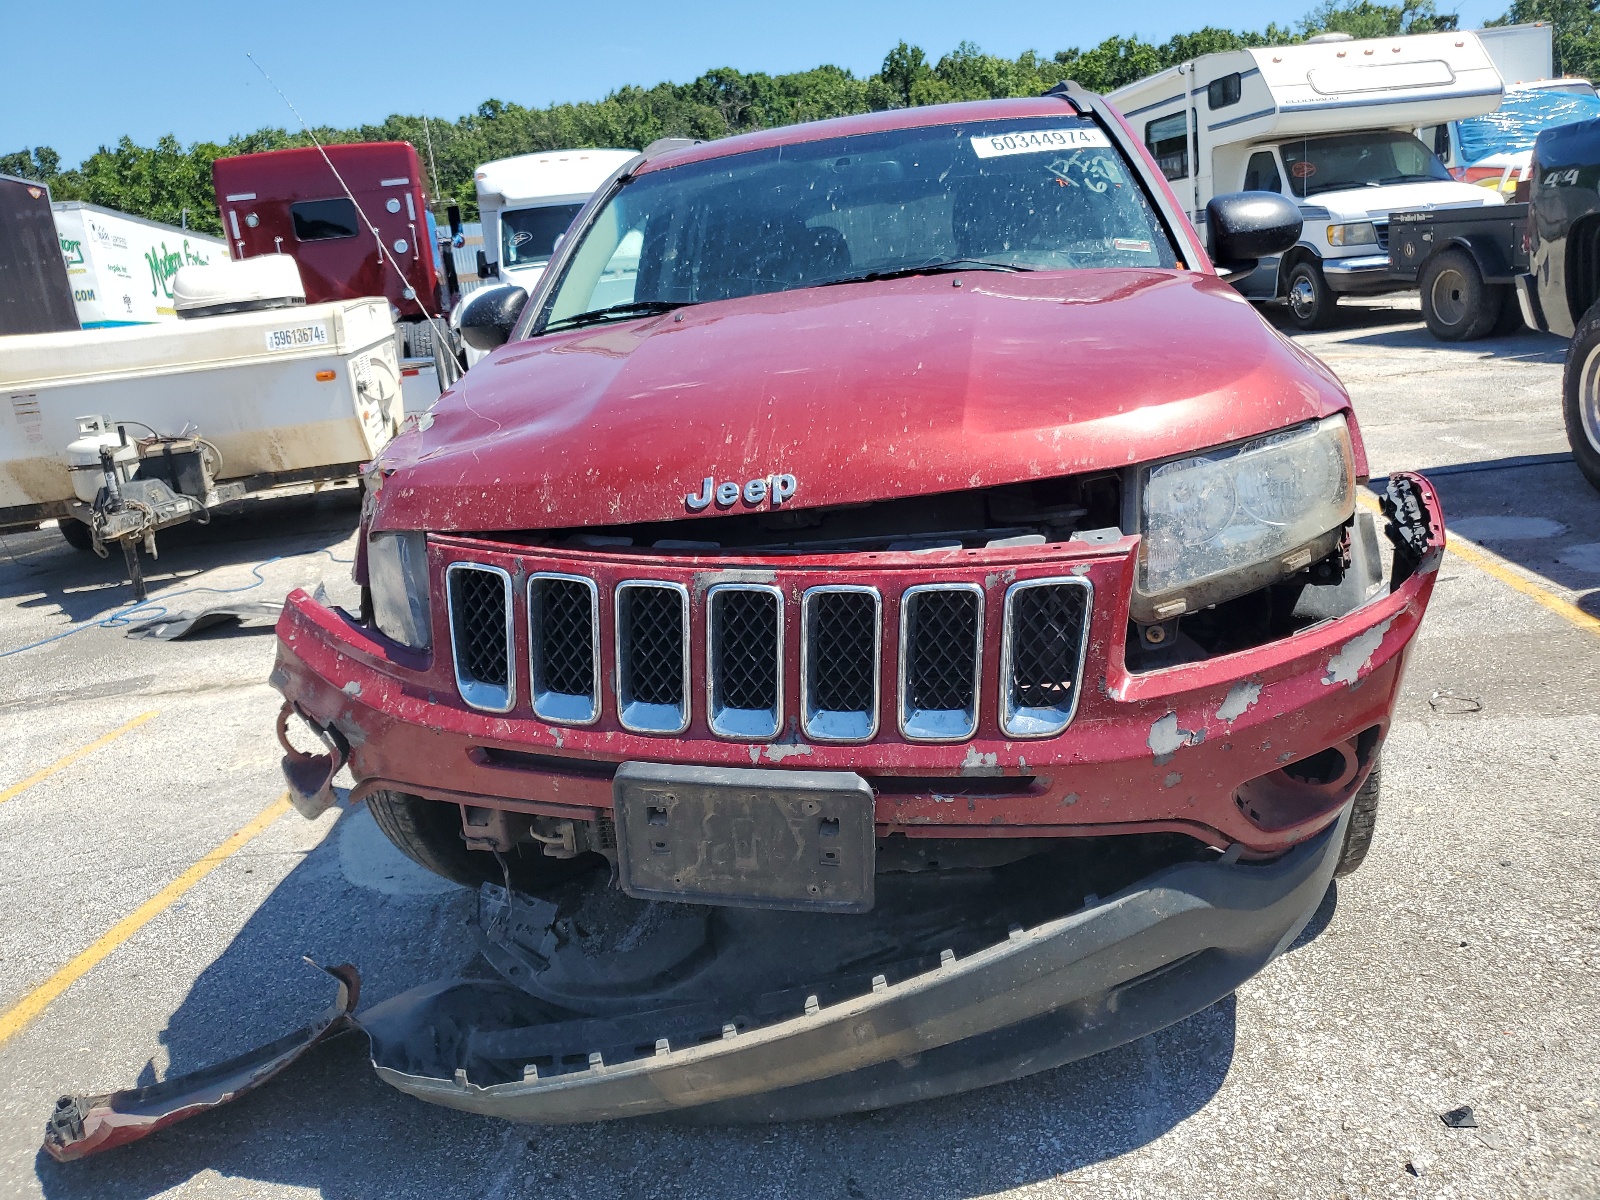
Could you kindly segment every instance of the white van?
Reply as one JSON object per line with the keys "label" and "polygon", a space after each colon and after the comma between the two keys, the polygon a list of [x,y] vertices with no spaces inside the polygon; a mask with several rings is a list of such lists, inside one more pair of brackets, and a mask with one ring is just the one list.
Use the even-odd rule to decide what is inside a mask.
{"label": "white van", "polygon": [[638,155],[635,150],[585,149],[536,153],[485,163],[474,174],[482,224],[483,248],[478,274],[485,279],[497,274],[502,282],[515,283],[532,294],[558,239],[564,233],[584,202],[621,166]]}
{"label": "white van", "polygon": [[1339,295],[1390,292],[1408,286],[1389,277],[1387,227],[1390,210],[1496,204],[1502,201],[1493,191],[1455,182],[1414,129],[1489,112],[1500,105],[1502,78],[1473,32],[1455,32],[1363,40],[1330,33],[1300,45],[1207,54],[1120,89],[1108,97],[1144,140],[1184,207],[1201,226],[1206,204],[1214,195],[1246,190],[1277,191],[1298,202],[1305,222],[1302,241],[1282,258],[1263,259],[1255,272],[1235,284],[1255,300],[1287,299],[1294,323],[1309,330],[1329,324]]}

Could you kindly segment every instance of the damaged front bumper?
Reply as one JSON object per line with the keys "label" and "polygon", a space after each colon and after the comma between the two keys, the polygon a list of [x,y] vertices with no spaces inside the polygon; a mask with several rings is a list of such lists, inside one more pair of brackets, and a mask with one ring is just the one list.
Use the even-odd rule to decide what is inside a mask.
{"label": "damaged front bumper", "polygon": [[861,1111],[988,1086],[1075,1061],[1161,1029],[1215,1003],[1288,947],[1313,916],[1331,881],[1349,814],[1347,807],[1333,825],[1273,863],[1243,863],[1230,856],[1166,867],[1105,899],[1091,897],[1076,911],[1002,934],[1001,939],[960,957],[950,950],[854,982],[841,975],[774,992],[591,1015],[560,1010],[535,994],[538,982],[452,981],[421,988],[378,1005],[362,1016],[378,1074],[401,1091],[447,1107],[531,1123],[576,1123],[659,1113],[712,1122],[777,1121]]}
{"label": "damaged front bumper", "polygon": [[[348,762],[354,802],[377,790],[404,792],[461,806],[598,825],[611,819],[618,767],[628,762],[728,768],[855,772],[873,788],[878,838],[1023,838],[1179,831],[1219,850],[1241,845],[1247,858],[1275,856],[1325,827],[1359,787],[1388,728],[1409,647],[1426,610],[1444,543],[1443,515],[1427,480],[1403,473],[1389,481],[1408,513],[1387,523],[1401,569],[1384,585],[1308,628],[1246,649],[1159,669],[1129,669],[1127,651],[1129,599],[1137,566],[1138,540],[999,550],[943,560],[905,554],[905,561],[777,567],[785,595],[853,572],[888,595],[929,576],[958,579],[992,592],[987,611],[998,612],[1012,580],[1069,573],[1089,580],[1094,597],[1076,716],[1060,734],[1030,741],[1006,736],[996,725],[993,683],[981,689],[984,711],[977,734],[961,744],[928,744],[897,737],[886,697],[882,729],[870,743],[841,745],[807,741],[791,729],[775,742],[746,744],[707,735],[699,723],[677,738],[629,732],[607,711],[589,728],[540,722],[522,704],[503,715],[474,711],[459,700],[448,659],[449,628],[435,630],[436,653],[407,652],[352,617],[294,592],[284,608],[272,682],[286,697],[280,725],[291,792],[299,811],[314,816],[334,801],[333,775]],[[601,580],[603,595],[639,564],[599,551],[551,553],[441,537],[432,546],[436,579],[453,560],[489,560],[519,580],[536,571],[583,571]],[[730,573],[691,561],[678,567],[652,562],[652,573],[680,576],[692,596]],[[284,723],[291,714],[304,719],[327,752],[308,755],[289,744]],[[1000,659],[999,622],[989,622],[984,663]],[[526,669],[525,632],[517,633],[518,672]],[[798,662],[785,665],[785,679],[798,678]]]}

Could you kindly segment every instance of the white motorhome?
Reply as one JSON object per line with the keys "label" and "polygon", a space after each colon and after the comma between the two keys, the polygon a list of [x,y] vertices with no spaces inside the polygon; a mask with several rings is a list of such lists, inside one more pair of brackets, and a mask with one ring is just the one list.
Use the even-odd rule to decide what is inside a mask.
{"label": "white motorhome", "polygon": [[1380,293],[1405,287],[1390,277],[1386,241],[1390,210],[1494,204],[1501,198],[1492,191],[1454,181],[1432,152],[1412,133],[1416,128],[1493,111],[1501,101],[1502,78],[1474,33],[1453,32],[1363,40],[1332,33],[1302,44],[1202,55],[1112,93],[1110,98],[1144,141],[1184,207],[1203,226],[1205,206],[1214,195],[1246,190],[1278,191],[1299,204],[1304,220],[1303,240],[1282,258],[1263,259],[1254,273],[1236,283],[1242,293],[1256,300],[1287,298],[1292,319],[1302,328],[1322,328],[1332,319],[1339,295]]}
{"label": "white motorhome", "polygon": [[503,282],[514,283],[532,293],[559,239],[586,200],[622,165],[637,156],[635,150],[585,149],[528,154],[482,164],[474,174],[482,227],[483,247],[479,276],[498,275]]}

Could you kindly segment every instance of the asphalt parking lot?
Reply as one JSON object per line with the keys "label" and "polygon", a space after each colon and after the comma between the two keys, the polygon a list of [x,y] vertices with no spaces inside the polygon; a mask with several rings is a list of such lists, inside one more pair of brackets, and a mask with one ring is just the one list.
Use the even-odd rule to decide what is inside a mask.
{"label": "asphalt parking lot", "polygon": [[[1375,476],[1404,466],[1433,473],[1459,550],[1446,558],[1384,758],[1385,788],[1376,845],[1363,870],[1337,884],[1297,946],[1229,999],[1165,1032],[1094,1059],[991,1090],[867,1116],[779,1127],[688,1128],[646,1123],[552,1129],[513,1126],[420,1104],[377,1081],[355,1036],[326,1045],[260,1093],[120,1152],[60,1167],[37,1150],[46,1115],[61,1092],[106,1091],[195,1069],[288,1031],[329,1003],[329,981],[300,960],[358,963],[373,1000],[454,972],[474,953],[462,930],[474,898],[402,860],[361,809],[306,821],[281,806],[269,624],[260,620],[179,642],[136,640],[92,620],[128,602],[118,567],[69,549],[54,530],[0,536],[0,653],[56,639],[0,659],[0,1174],[3,1197],[553,1197],[1600,1196],[1600,501],[1568,459],[1560,414],[1561,341],[1534,334],[1447,347],[1426,334],[1413,301],[1354,305],[1340,329],[1298,339],[1340,373],[1354,398]],[[296,585],[348,596],[355,494],[335,490],[164,534],[151,597],[176,611],[222,598],[186,588],[231,589],[238,600],[277,599]],[[1472,1105],[1478,1128],[1448,1129],[1437,1114]]]}

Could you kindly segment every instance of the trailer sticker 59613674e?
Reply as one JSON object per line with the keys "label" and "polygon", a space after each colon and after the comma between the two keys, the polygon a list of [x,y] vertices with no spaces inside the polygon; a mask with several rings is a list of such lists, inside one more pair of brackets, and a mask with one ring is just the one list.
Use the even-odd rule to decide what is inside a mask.
{"label": "trailer sticker 59613674e", "polygon": [[265,332],[265,344],[268,351],[292,350],[312,346],[325,346],[328,342],[328,335],[326,325],[316,324],[269,330]]}

